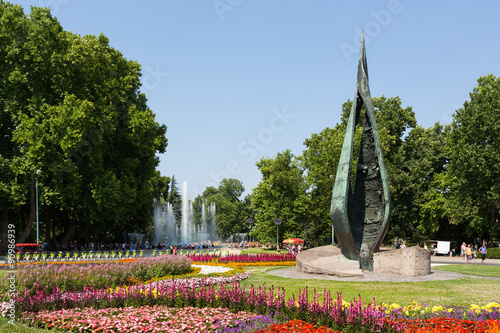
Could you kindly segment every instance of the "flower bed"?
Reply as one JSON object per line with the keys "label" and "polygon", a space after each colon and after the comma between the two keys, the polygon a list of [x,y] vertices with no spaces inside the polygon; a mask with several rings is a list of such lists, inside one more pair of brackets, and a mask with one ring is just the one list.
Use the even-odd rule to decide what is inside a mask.
{"label": "flower bed", "polygon": [[401,322],[405,325],[406,329],[405,333],[430,333],[439,332],[480,333],[496,333],[500,332],[500,320],[491,319],[482,321],[472,320],[462,320],[450,318],[431,318],[429,319],[401,320]]}
{"label": "flower bed", "polygon": [[469,308],[448,308],[438,305],[431,306],[415,302],[412,304],[404,307],[397,304],[382,304],[381,306],[385,313],[390,315],[394,318],[400,318],[413,320],[418,319],[449,318],[459,320],[470,320],[479,321],[491,319],[496,320],[500,320],[500,304],[497,302],[493,302],[481,307],[473,303]]}
{"label": "flower bed", "polygon": [[288,262],[295,261],[295,255],[291,254],[244,254],[223,256],[212,254],[197,254],[188,256],[194,261],[197,262],[207,263],[211,262],[230,263],[243,263],[247,264],[251,263],[274,262],[272,263]]}
{"label": "flower bed", "polygon": [[325,291],[323,297],[325,301],[320,304],[315,296],[312,302],[308,301],[308,292],[307,288],[300,293],[298,300],[293,296],[288,300],[284,290],[272,287],[268,289],[264,286],[256,288],[252,286],[247,292],[238,282],[234,282],[230,285],[223,284],[218,289],[213,283],[207,284],[203,279],[198,287],[193,283],[179,284],[174,279],[170,284],[163,280],[157,284],[142,285],[137,287],[119,288],[115,290],[99,290],[87,289],[82,292],[64,293],[56,291],[51,294],[47,294],[40,290],[34,295],[27,295],[16,299],[16,311],[35,313],[46,310],[82,308],[91,307],[97,309],[125,307],[137,307],[157,305],[163,305],[170,307],[226,308],[234,313],[242,311],[265,315],[276,312],[286,317],[303,320],[336,329],[350,328],[354,331],[366,330],[385,331],[401,331],[404,326],[401,322],[388,321],[383,308],[376,306],[375,301],[364,308],[360,298],[350,303],[345,303],[339,293],[335,299],[331,298],[329,292]]}
{"label": "flower bed", "polygon": [[82,332],[172,332],[213,332],[227,327],[231,327],[254,321],[257,316],[253,314],[244,312],[232,313],[225,309],[205,308],[201,309],[192,307],[176,308],[169,308],[165,306],[157,305],[152,306],[100,309],[96,310],[91,308],[50,311],[44,311],[36,313],[23,312],[23,320],[35,326],[39,327]]}
{"label": "flower bed", "polygon": [[23,262],[19,262],[11,264],[10,263],[4,264],[0,264],[0,269],[10,270],[11,266],[12,265],[17,268],[24,266],[33,265],[43,265],[41,266],[50,265],[63,265],[61,264],[70,265],[85,265],[90,264],[94,265],[99,264],[107,264],[123,262],[135,262],[135,258],[127,258],[129,259],[107,260],[100,260],[90,261],[86,260],[78,261],[67,261],[63,260],[59,261],[41,261]]}
{"label": "flower bed", "polygon": [[318,327],[314,324],[310,324],[300,320],[291,320],[284,324],[274,324],[264,329],[259,330],[254,333],[274,333],[278,332],[283,333],[293,333],[297,332],[310,333],[335,333],[337,332],[342,333],[342,331],[334,331],[327,327]]}
{"label": "flower bed", "polygon": [[[136,331],[153,332],[163,319],[163,332],[174,332],[181,330],[195,332],[199,329],[204,332],[253,332],[260,328],[260,332],[335,332],[341,330],[345,332],[477,332],[498,332],[500,325],[500,304],[494,302],[482,307],[474,305],[467,309],[459,308],[447,309],[438,305],[431,306],[416,303],[403,307],[396,304],[364,304],[360,297],[348,303],[338,294],[332,298],[330,292],[326,290],[321,294],[315,292],[310,300],[307,288],[300,292],[298,298],[286,296],[285,290],[273,287],[242,287],[238,282],[251,276],[242,268],[249,265],[282,265],[286,262],[240,262],[224,264],[212,261],[206,266],[224,266],[232,269],[227,272],[213,272],[203,277],[199,275],[200,267],[192,267],[192,273],[177,275],[159,275],[145,282],[141,279],[130,279],[123,285],[99,288],[85,284],[81,291],[65,291],[57,286],[51,291],[34,285],[16,297],[16,318],[22,318],[43,327],[90,331],[98,328],[119,331]],[[243,314],[263,319],[259,326],[251,327],[249,317],[227,316],[227,322],[217,324],[216,308],[223,308],[226,313]],[[82,326],[64,328],[63,324],[75,321]],[[3,313],[7,312],[9,303],[0,304]],[[163,256],[156,258],[147,258],[153,261],[176,256]],[[180,319],[192,319],[193,323],[187,323]],[[118,326],[107,326],[110,321],[114,324],[116,320]],[[130,260],[128,264],[134,264],[138,261]]]}
{"label": "flower bed", "polygon": [[[146,281],[154,277],[162,277],[168,275],[178,275],[186,273],[190,271],[192,262],[190,259],[180,256],[162,256],[154,258],[146,258],[132,259],[112,263],[96,264],[91,262],[87,264],[82,263],[69,265],[65,264],[55,265],[57,264],[30,264],[21,266],[17,271],[16,276],[16,281],[18,290],[24,290],[30,293],[34,293],[38,288],[48,293],[56,289],[64,291],[82,290],[86,287],[92,286],[94,288],[113,287],[130,284],[131,281],[138,280]],[[0,282],[0,293],[6,297],[5,290],[8,290],[9,282],[6,275]]]}
{"label": "flower bed", "polygon": [[260,262],[246,263],[236,262],[238,263],[230,262],[226,263],[214,262],[199,262],[195,261],[193,264],[201,265],[216,266],[220,266],[243,269],[245,267],[264,267],[287,266],[296,266],[296,262],[294,261],[272,262]]}

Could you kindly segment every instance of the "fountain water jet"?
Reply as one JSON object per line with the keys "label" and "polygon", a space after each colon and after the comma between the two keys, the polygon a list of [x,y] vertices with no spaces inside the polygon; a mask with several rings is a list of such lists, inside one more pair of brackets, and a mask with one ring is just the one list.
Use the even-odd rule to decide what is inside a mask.
{"label": "fountain water jet", "polygon": [[189,235],[188,237],[190,227],[189,222],[190,218],[189,213],[189,201],[188,196],[187,181],[184,181],[183,185],[182,204],[182,209],[181,230],[181,240],[180,238],[181,243],[186,244],[188,243],[189,237]]}
{"label": "fountain water jet", "polygon": [[183,183],[181,213],[180,226],[176,218],[174,212],[174,208],[171,203],[162,203],[156,200],[154,204],[154,213],[153,217],[154,229],[152,241],[155,245],[162,242],[166,244],[189,244],[195,242],[218,241],[219,237],[216,228],[216,208],[215,203],[202,203],[201,212],[201,223],[197,227],[194,222],[193,203],[188,199],[187,182]]}

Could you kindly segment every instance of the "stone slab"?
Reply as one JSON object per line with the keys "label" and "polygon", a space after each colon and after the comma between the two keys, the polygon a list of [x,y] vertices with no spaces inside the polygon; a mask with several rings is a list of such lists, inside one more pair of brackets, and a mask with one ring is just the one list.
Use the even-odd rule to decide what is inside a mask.
{"label": "stone slab", "polygon": [[385,274],[392,274],[412,277],[423,276],[431,274],[431,258],[430,251],[422,248],[412,247],[407,248],[380,252],[373,255],[373,266],[374,272]]}
{"label": "stone slab", "polygon": [[298,272],[317,274],[322,274],[343,277],[363,277],[363,273],[359,266],[359,262],[354,260],[349,260],[342,254],[340,249],[331,245],[318,247],[303,251],[296,256],[296,267]]}

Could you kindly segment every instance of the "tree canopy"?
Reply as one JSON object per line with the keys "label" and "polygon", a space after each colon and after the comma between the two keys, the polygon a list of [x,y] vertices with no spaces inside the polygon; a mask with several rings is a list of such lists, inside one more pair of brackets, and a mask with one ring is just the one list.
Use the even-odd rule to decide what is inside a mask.
{"label": "tree canopy", "polygon": [[[306,194],[306,183],[298,161],[289,149],[277,154],[275,158],[263,158],[259,161],[256,164],[262,174],[262,179],[253,191],[251,205],[252,209],[255,213],[255,228],[253,233],[257,236],[260,242],[276,242],[276,228],[279,233],[279,239],[283,240],[283,237],[302,237],[302,233],[308,221],[309,198]],[[276,217],[281,220],[282,224],[277,228],[273,221]]]}
{"label": "tree canopy", "polygon": [[462,108],[458,109],[454,115],[447,143],[449,147],[448,177],[445,182],[449,189],[448,198],[452,206],[451,216],[453,224],[466,224],[466,232],[469,236],[473,235],[483,238],[495,237],[500,238],[500,225],[498,221],[500,202],[500,187],[498,183],[500,176],[500,79],[491,74],[478,78],[478,84],[470,95],[470,101],[466,101]]}
{"label": "tree canopy", "polygon": [[218,233],[222,238],[226,239],[239,233],[248,233],[248,228],[246,225],[246,220],[249,216],[249,199],[241,200],[241,196],[245,190],[242,182],[233,178],[224,178],[219,184],[218,188],[210,186],[206,188],[204,192],[196,197],[193,204],[195,224],[201,220],[202,209],[203,205],[207,209],[211,204],[215,204],[216,208],[216,228]]}
{"label": "tree canopy", "polygon": [[48,9],[32,7],[30,17],[26,16],[20,6],[0,2],[0,79],[0,170],[0,202],[2,226],[8,222],[15,224],[21,242],[28,239],[33,221],[33,184],[36,170],[42,170],[38,178],[40,202],[40,213],[46,240],[53,246],[57,242],[64,243],[75,238],[98,239],[105,230],[121,234],[142,229],[150,222],[155,178],[159,177],[155,170],[159,161],[156,153],[163,153],[167,147],[166,126],[157,123],[153,111],[148,108],[145,95],[140,92],[140,66],[137,62],[128,60],[117,50],[110,46],[108,38],[103,35],[80,36],[64,30]]}

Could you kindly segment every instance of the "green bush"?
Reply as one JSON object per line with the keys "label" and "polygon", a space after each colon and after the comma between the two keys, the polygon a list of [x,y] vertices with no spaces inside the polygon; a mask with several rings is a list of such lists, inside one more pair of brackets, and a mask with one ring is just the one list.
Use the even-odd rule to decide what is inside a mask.
{"label": "green bush", "polygon": [[[491,247],[487,249],[486,259],[500,259],[500,247]],[[481,254],[480,251],[477,251],[476,254],[478,258],[481,258]]]}
{"label": "green bush", "polygon": [[486,258],[491,259],[500,259],[500,247],[497,247],[493,248],[488,248],[488,252],[487,253]]}

